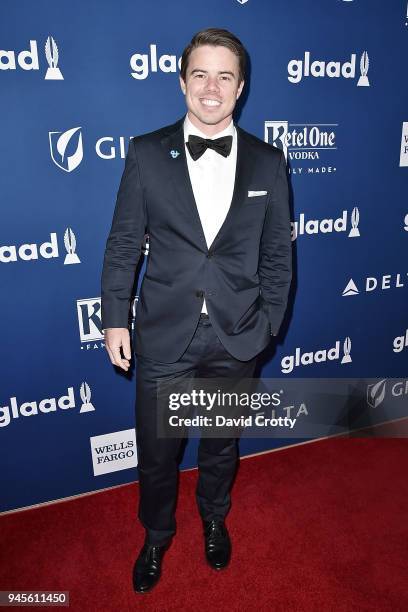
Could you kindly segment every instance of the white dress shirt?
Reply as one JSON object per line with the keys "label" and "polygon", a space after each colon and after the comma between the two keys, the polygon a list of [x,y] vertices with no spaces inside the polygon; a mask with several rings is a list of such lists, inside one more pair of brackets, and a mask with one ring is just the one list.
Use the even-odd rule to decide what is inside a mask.
{"label": "white dress shirt", "polygon": [[[194,162],[185,144],[188,169],[193,191],[207,246],[210,247],[224,221],[230,206],[234,189],[237,153],[237,138],[236,129],[231,119],[230,124],[223,130],[211,137],[212,140],[227,135],[233,136],[231,152],[226,158],[212,149],[207,149],[199,159]],[[204,133],[194,126],[186,113],[184,124],[184,139],[186,143],[190,134],[208,138]],[[205,299],[201,312],[207,313]]]}

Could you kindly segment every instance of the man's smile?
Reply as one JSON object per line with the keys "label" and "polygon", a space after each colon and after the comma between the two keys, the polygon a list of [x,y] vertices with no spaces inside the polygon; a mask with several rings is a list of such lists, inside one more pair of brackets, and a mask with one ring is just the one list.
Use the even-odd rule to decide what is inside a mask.
{"label": "man's smile", "polygon": [[204,105],[209,107],[209,106],[213,107],[217,107],[221,105],[221,102],[217,100],[205,98],[200,98],[200,102]]}

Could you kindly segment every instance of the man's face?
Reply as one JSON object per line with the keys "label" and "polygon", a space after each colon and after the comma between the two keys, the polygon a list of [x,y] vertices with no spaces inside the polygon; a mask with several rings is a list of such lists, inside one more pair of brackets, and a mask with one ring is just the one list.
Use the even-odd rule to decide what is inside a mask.
{"label": "man's face", "polygon": [[221,131],[230,123],[233,110],[244,85],[243,81],[238,85],[239,61],[236,55],[226,47],[220,46],[203,45],[196,48],[190,53],[185,82],[180,76],[180,83],[186,102],[190,118],[205,133]]}

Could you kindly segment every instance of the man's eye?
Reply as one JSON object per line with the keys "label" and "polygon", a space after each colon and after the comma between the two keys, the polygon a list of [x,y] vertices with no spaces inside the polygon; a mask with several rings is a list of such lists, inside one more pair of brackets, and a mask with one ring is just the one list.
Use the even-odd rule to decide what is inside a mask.
{"label": "man's eye", "polygon": [[229,81],[230,80],[232,79],[228,76],[225,76],[225,75],[221,77],[221,79]]}

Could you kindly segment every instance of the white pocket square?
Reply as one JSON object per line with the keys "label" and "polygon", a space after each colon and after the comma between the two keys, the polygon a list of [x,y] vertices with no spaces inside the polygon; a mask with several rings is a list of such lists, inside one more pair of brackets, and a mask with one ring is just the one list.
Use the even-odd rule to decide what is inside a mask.
{"label": "white pocket square", "polygon": [[253,197],[266,195],[267,193],[267,191],[266,190],[263,190],[259,191],[248,191],[248,197]]}

